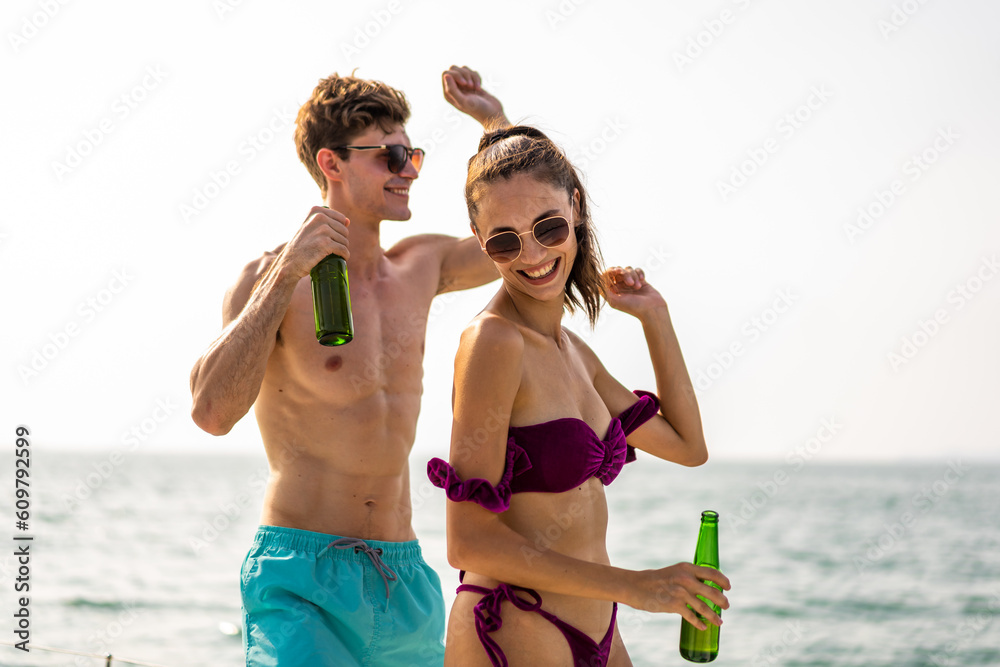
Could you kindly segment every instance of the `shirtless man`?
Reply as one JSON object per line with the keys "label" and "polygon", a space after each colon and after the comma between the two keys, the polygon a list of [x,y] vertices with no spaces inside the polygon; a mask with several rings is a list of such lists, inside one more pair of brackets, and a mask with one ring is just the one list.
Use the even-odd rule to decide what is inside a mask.
{"label": "shirtless man", "polygon": [[[423,560],[411,523],[408,456],[414,441],[422,387],[424,339],[431,300],[440,293],[484,285],[498,277],[492,263],[480,249],[476,239],[427,234],[411,236],[384,251],[379,236],[382,220],[409,220],[408,191],[417,178],[423,152],[413,153],[404,126],[410,112],[404,95],[382,83],[334,75],[321,81],[298,115],[295,138],[299,156],[319,186],[327,207],[315,206],[290,241],[248,264],[223,301],[224,331],[195,364],[191,374],[194,421],[207,432],[223,436],[253,407],[271,469],[259,529],[241,571],[247,665],[441,665],[443,653],[444,607],[438,576]],[[355,338],[347,345],[325,348],[315,338],[309,270],[331,252],[347,259]],[[499,101],[483,89],[477,72],[454,66],[442,75],[446,99],[484,125],[508,124]]]}

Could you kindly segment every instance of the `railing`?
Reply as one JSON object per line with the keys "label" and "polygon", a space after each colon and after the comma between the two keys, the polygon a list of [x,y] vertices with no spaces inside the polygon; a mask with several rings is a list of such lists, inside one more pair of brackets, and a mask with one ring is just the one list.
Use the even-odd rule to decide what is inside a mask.
{"label": "railing", "polygon": [[[58,653],[94,658],[104,660],[105,667],[113,667],[113,663],[118,663],[132,665],[138,665],[144,667],[167,667],[160,664],[125,658],[115,657],[111,653],[100,654],[50,647],[41,646],[33,644],[26,645],[33,651],[48,651]],[[15,647],[14,643],[4,641],[0,641],[0,645]]]}

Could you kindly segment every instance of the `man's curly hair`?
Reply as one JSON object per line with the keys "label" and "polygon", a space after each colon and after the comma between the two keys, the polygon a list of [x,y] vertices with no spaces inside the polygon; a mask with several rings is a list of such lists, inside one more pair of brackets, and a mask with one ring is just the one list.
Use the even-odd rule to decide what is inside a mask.
{"label": "man's curly hair", "polygon": [[[379,81],[361,79],[352,76],[342,77],[335,73],[319,81],[310,98],[299,110],[296,120],[295,140],[298,156],[319,186],[325,198],[327,189],[326,178],[318,166],[316,156],[319,149],[350,144],[352,139],[376,124],[385,132],[391,132],[394,125],[402,125],[408,120],[410,113],[409,105],[403,93]],[[336,151],[342,159],[348,159],[349,150]]]}

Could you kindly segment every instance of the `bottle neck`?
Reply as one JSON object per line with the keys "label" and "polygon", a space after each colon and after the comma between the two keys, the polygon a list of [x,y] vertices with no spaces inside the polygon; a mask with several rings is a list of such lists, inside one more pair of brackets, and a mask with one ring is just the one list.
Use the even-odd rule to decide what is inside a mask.
{"label": "bottle neck", "polygon": [[718,530],[718,514],[713,511],[703,511],[694,561],[696,565],[719,568]]}

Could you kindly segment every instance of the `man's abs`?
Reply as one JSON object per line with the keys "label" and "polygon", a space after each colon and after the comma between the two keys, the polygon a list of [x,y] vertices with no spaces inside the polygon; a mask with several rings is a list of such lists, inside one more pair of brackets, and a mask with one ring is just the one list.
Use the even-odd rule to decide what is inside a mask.
{"label": "man's abs", "polygon": [[391,394],[382,390],[339,406],[333,405],[287,385],[282,393],[265,384],[254,408],[271,470],[262,515],[262,523],[366,539],[401,541],[412,539],[408,457],[413,444],[420,397],[419,390]]}

